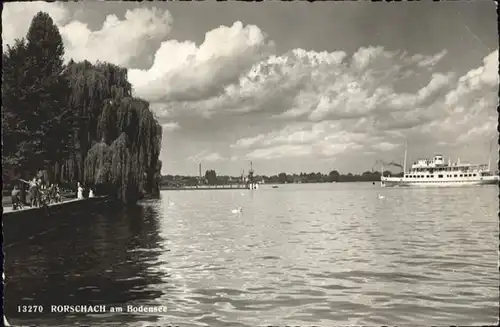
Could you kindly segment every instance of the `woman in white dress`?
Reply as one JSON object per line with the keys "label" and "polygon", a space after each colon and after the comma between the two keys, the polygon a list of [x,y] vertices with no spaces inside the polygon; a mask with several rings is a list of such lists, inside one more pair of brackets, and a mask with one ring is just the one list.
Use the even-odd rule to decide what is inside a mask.
{"label": "woman in white dress", "polygon": [[83,199],[83,188],[80,183],[81,182],[78,182],[77,195],[77,199]]}

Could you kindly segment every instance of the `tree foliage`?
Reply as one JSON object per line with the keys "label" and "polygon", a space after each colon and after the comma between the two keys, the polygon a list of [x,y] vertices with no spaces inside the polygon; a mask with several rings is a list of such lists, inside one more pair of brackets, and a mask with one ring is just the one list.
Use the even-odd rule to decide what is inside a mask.
{"label": "tree foliage", "polygon": [[207,170],[205,173],[205,178],[209,186],[210,185],[214,185],[218,184],[217,179],[217,175],[215,171],[213,170]]}
{"label": "tree foliage", "polygon": [[71,160],[66,164],[78,166],[79,173],[74,177],[82,179],[86,184],[95,186],[99,189],[106,190],[117,197],[127,202],[136,200],[146,193],[158,194],[159,174],[162,165],[158,160],[161,142],[161,127],[150,110],[149,103],[141,99],[131,97],[131,86],[127,79],[127,70],[117,66],[105,63],[100,63],[93,65],[87,62],[79,63],[71,62],[68,67],[68,73],[72,91],[70,98],[70,105],[76,115],[83,118],[79,120],[76,146],[79,150],[78,163]]}
{"label": "tree foliage", "polygon": [[5,164],[10,165],[21,175],[32,174],[39,170],[53,166],[58,162],[67,158],[72,150],[73,117],[67,107],[67,97],[69,93],[69,87],[64,75],[64,66],[63,61],[64,47],[60,33],[48,14],[40,12],[33,19],[29,28],[26,39],[17,40],[13,47],[7,47],[7,51],[3,55],[3,111],[2,124],[4,128],[4,152]]}
{"label": "tree foliage", "polygon": [[132,88],[127,78],[127,69],[107,63],[92,64],[88,61],[78,62],[71,61],[65,66],[63,62],[64,48],[59,31],[48,14],[39,12],[33,20],[25,40],[19,40],[3,54],[4,75],[2,127],[4,131],[4,162],[28,174],[43,169],[52,170],[54,180],[74,184],[78,181],[93,187],[101,193],[113,195],[125,202],[134,202],[146,193],[159,193],[161,163],[158,159],[161,141],[161,127],[150,110],[148,102],[132,97]]}

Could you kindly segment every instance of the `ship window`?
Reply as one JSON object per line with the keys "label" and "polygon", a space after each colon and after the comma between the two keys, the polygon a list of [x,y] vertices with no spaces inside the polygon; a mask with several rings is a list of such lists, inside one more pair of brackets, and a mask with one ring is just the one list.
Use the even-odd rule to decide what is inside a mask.
{"label": "ship window", "polygon": [[457,177],[457,174],[454,174],[454,177]]}
{"label": "ship window", "polygon": [[443,178],[443,176],[444,175],[440,174],[439,173],[438,178]]}
{"label": "ship window", "polygon": [[476,175],[478,174],[473,174],[474,177],[478,176]]}
{"label": "ship window", "polygon": [[459,177],[463,177],[462,173],[461,175],[460,173]]}

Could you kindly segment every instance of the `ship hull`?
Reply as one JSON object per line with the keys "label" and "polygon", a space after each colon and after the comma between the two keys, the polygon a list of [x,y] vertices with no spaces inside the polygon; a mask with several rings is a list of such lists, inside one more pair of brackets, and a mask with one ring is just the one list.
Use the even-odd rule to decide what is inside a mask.
{"label": "ship hull", "polygon": [[457,179],[445,179],[447,178],[433,179],[411,180],[404,178],[385,177],[381,179],[381,186],[384,187],[460,187],[464,186],[485,185],[499,184],[499,176],[486,176],[481,178]]}

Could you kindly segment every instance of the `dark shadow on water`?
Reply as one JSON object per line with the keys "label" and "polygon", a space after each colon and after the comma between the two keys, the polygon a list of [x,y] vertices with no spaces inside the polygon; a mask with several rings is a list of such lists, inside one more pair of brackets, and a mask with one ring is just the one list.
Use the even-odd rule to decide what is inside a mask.
{"label": "dark shadow on water", "polygon": [[[4,244],[6,280],[5,297],[5,313],[10,320],[24,321],[24,319],[45,321],[51,315],[48,311],[50,305],[61,304],[95,304],[118,305],[142,302],[155,299],[161,296],[162,292],[155,286],[166,282],[161,279],[167,277],[154,272],[150,268],[159,264],[159,253],[169,250],[162,248],[162,240],[158,233],[158,214],[154,207],[137,205],[129,208],[105,208],[98,211],[79,212],[64,216],[52,217],[33,216],[22,219],[4,219],[4,235],[8,234],[11,241]],[[18,313],[17,305],[45,305],[45,312],[38,317],[34,314]],[[21,224],[30,224],[30,231],[36,230],[41,232],[36,234],[24,233]],[[17,235],[9,234],[9,231],[16,231]]]}

